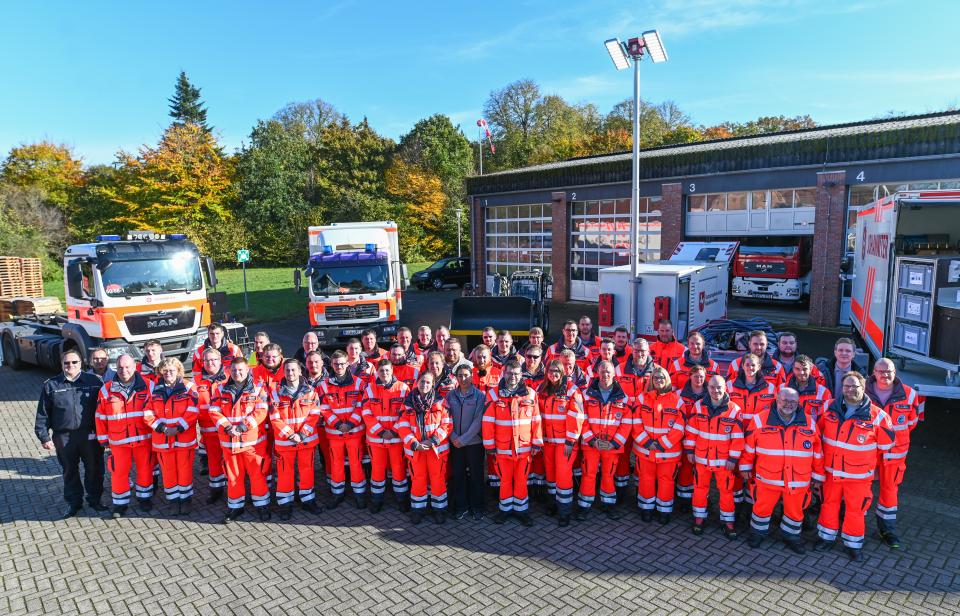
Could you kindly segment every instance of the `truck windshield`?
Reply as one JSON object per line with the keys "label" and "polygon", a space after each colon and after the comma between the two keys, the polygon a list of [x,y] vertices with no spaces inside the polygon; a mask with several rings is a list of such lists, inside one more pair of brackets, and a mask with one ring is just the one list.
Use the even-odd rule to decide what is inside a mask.
{"label": "truck windshield", "polygon": [[202,289],[202,281],[199,261],[194,254],[169,258],[125,261],[121,260],[111,260],[108,266],[100,272],[105,293],[111,297],[138,295],[146,295],[190,291],[198,291]]}
{"label": "truck windshield", "polygon": [[742,246],[738,249],[742,256],[770,256],[791,257],[797,254],[798,246],[776,247]]}
{"label": "truck windshield", "polygon": [[342,265],[317,268],[312,275],[312,287],[314,295],[321,296],[340,295],[364,293],[379,293],[388,291],[388,271],[386,263],[379,265]]}

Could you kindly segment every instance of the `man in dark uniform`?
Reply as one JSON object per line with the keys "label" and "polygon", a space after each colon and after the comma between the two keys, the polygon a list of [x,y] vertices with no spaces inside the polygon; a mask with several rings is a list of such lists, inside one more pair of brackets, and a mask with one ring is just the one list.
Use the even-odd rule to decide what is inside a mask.
{"label": "man in dark uniform", "polygon": [[[35,425],[35,432],[44,449],[55,451],[63,472],[64,484],[64,497],[68,505],[63,519],[75,516],[82,508],[84,491],[89,508],[101,513],[109,509],[100,503],[104,487],[104,450],[97,440],[95,433],[95,415],[98,399],[97,394],[103,384],[98,376],[81,371],[81,357],[78,351],[71,349],[61,355],[62,374],[47,380],[43,385],[38,404]],[[81,482],[80,471],[81,460],[84,466],[84,476]]]}

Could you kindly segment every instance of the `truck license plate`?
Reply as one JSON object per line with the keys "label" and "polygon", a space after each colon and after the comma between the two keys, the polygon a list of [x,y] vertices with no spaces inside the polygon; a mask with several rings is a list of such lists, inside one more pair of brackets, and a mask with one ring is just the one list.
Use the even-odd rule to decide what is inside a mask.
{"label": "truck license plate", "polygon": [[364,330],[358,329],[342,329],[341,332],[341,336],[357,336]]}

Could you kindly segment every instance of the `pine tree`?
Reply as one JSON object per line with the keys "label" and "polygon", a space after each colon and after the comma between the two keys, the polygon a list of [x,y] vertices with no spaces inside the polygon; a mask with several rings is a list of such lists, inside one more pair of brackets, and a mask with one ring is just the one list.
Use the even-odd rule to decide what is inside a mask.
{"label": "pine tree", "polygon": [[183,126],[187,124],[196,124],[209,133],[212,129],[207,124],[207,112],[200,97],[200,89],[191,84],[185,72],[181,71],[176,84],[174,96],[169,99],[170,107],[170,115],[174,120],[173,124],[177,126]]}

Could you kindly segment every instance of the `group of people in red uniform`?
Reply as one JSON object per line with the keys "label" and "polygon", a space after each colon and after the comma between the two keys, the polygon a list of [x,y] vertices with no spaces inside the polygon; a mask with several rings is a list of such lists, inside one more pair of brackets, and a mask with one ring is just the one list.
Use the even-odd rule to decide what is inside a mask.
{"label": "group of people in red uniform", "polygon": [[465,356],[459,340],[445,331],[399,329],[396,342],[384,350],[371,330],[328,356],[321,351],[316,335],[308,331],[296,356],[287,358],[263,331],[256,335],[254,354],[245,358],[218,323],[209,326],[207,342],[194,355],[191,380],[177,359],[162,359],[158,343],[147,343],[141,363],[122,355],[113,378],[101,387],[96,417],[96,438],[111,451],[113,517],[123,517],[134,493],[143,510],[151,507],[154,465],[159,464],[165,496],[181,515],[190,512],[195,452],[199,446],[205,454],[210,504],[226,497],[225,524],[242,516],[248,498],[262,521],[270,518],[271,481],[281,519],[290,519],[296,501],[309,513],[319,513],[314,464],[318,450],[332,497],[326,507],[338,507],[350,493],[357,507],[381,511],[389,482],[397,507],[418,523],[429,513],[440,524],[447,518],[449,483],[456,518],[483,518],[483,488],[476,485],[488,478],[499,494],[496,524],[513,517],[530,526],[530,487],[544,485],[548,512],[562,527],[586,518],[595,507],[615,520],[632,478],[636,480],[637,511],[644,522],[669,523],[677,503],[692,512],[692,532],[705,533],[710,489],[717,488],[720,528],[729,539],[737,537],[737,509],[750,512],[748,545],[758,548],[768,534],[775,506],[782,502],[780,537],[793,552],[805,552],[800,532],[812,502],[819,502],[817,550],[829,549],[840,539],[853,560],[860,560],[874,479],[880,483],[876,512],[880,538],[893,549],[901,545],[897,534],[898,488],[903,479],[911,432],[923,417],[923,398],[898,378],[893,362],[881,358],[868,376],[853,362],[854,342],[839,338],[833,358],[817,363],[797,352],[796,335],[781,332],[774,350],[763,331],[750,332],[748,350],[723,370],[710,356],[702,334],[691,332],[684,345],[674,337],[671,322],[661,321],[653,343],[618,328],[609,339],[595,336],[589,318],[565,322],[559,340],[549,345],[537,327],[518,348],[509,332],[484,329],[481,343]]}

